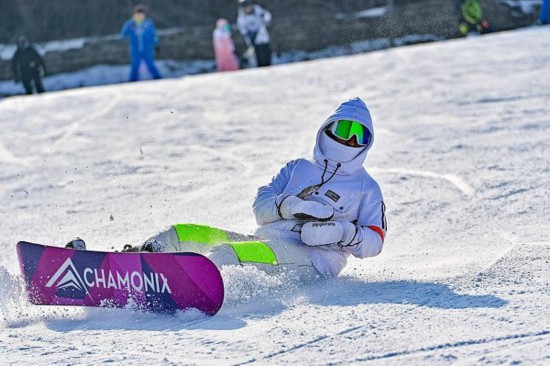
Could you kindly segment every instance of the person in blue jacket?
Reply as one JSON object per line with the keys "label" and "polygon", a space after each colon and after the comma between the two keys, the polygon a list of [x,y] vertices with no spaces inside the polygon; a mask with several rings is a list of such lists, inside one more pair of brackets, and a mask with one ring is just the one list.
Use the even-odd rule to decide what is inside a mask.
{"label": "person in blue jacket", "polygon": [[543,0],[542,6],[541,7],[539,19],[540,23],[544,25],[549,24],[550,10],[550,0]]}
{"label": "person in blue jacket", "polygon": [[159,43],[155,28],[154,22],[146,17],[146,8],[141,5],[137,5],[134,9],[132,18],[124,23],[121,33],[121,37],[129,40],[131,56],[131,64],[130,81],[137,81],[139,78],[139,68],[142,61],[144,61],[151,75],[155,79],[160,79],[161,75],[154,62],[154,57],[155,49]]}

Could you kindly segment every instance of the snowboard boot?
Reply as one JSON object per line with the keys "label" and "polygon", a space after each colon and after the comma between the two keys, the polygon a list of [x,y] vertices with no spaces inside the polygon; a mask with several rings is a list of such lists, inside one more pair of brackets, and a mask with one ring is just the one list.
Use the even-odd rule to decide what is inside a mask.
{"label": "snowboard boot", "polygon": [[78,237],[73,240],[72,240],[65,245],[65,248],[73,249],[78,250],[86,250],[86,245],[84,241],[80,238]]}
{"label": "snowboard boot", "polygon": [[126,244],[121,251],[122,252],[140,252],[141,250],[141,246],[133,246],[129,244]]}
{"label": "snowboard boot", "polygon": [[147,252],[157,253],[166,251],[165,250],[165,245],[163,242],[153,239],[154,240],[149,240],[144,243],[141,247],[140,251]]}
{"label": "snowboard boot", "polygon": [[153,252],[151,253],[163,252],[165,251],[165,247],[164,243],[161,242],[156,240],[149,240],[144,243],[144,244],[136,246],[133,246],[129,244],[127,244],[123,247],[122,252]]}

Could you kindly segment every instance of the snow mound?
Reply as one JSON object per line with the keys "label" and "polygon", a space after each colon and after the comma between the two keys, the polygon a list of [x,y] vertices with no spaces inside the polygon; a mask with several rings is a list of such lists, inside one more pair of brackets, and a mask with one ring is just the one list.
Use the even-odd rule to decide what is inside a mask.
{"label": "snow mound", "polygon": [[[550,339],[550,262],[548,199],[550,195],[548,120],[550,113],[549,73],[550,27],[535,27],[524,30],[262,69],[93,88],[6,99],[0,102],[0,183],[2,255],[0,259],[0,347],[9,364],[217,364],[361,364],[371,360],[378,364],[547,364]],[[376,141],[365,166],[381,186],[387,206],[388,232],[383,252],[375,258],[350,259],[340,278],[296,285],[290,277],[266,274],[248,267],[225,267],[226,301],[218,314],[212,318],[195,311],[179,312],[172,316],[142,313],[133,310],[34,306],[23,295],[15,245],[20,239],[58,246],[79,235],[93,248],[102,251],[128,243],[138,243],[168,225],[185,222],[205,224],[247,234],[256,227],[251,209],[255,193],[290,160],[309,155],[319,125],[339,102],[355,95],[366,99],[375,121]]]}

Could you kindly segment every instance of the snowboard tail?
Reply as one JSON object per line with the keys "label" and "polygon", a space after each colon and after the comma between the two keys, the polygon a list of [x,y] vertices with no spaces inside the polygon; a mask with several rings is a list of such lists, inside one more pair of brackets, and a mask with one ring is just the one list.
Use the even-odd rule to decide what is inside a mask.
{"label": "snowboard tail", "polygon": [[213,316],[222,306],[224,295],[223,281],[218,269],[208,258],[196,253],[120,253],[74,250],[24,242],[18,242],[17,249],[20,265],[30,302],[39,305],[63,305],[124,308],[130,305],[145,311],[167,313],[194,308]]}

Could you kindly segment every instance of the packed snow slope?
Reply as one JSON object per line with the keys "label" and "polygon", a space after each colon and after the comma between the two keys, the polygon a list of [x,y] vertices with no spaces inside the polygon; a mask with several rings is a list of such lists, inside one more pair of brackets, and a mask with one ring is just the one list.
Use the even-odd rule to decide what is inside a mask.
{"label": "packed snow slope", "polygon": [[[3,364],[238,364],[455,364],[550,364],[550,209],[550,26],[518,31],[387,50],[360,55],[223,74],[213,74],[11,98],[0,101],[0,349]],[[223,269],[228,296],[219,314],[210,318],[193,311],[173,317],[140,313],[129,310],[29,306],[22,291],[15,248],[19,239],[61,246],[76,235],[84,238],[91,249],[109,250],[142,241],[168,225],[180,222],[203,223],[247,234],[256,227],[251,208],[257,187],[270,181],[286,161],[311,154],[318,126],[343,99],[362,96],[373,114],[376,138],[365,167],[379,182],[385,196],[389,229],[384,251],[376,258],[351,261],[340,278],[309,284],[294,284],[291,278],[266,276],[247,267]]]}

